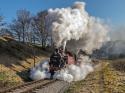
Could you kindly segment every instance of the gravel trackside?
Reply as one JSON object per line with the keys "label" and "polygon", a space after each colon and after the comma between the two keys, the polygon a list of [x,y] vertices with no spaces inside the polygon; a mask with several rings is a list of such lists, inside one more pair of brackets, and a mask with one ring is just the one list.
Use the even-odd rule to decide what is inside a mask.
{"label": "gravel trackside", "polygon": [[51,84],[40,89],[37,89],[31,93],[64,93],[65,90],[69,88],[70,84],[70,83],[63,81],[58,81],[57,79],[57,81]]}

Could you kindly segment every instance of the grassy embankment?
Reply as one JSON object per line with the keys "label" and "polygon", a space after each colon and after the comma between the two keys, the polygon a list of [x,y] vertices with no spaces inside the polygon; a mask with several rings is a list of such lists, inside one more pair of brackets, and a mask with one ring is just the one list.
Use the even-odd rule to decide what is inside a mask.
{"label": "grassy embankment", "polygon": [[26,44],[19,42],[16,41],[9,38],[6,38],[0,37],[0,83],[1,87],[0,85],[1,89],[2,87],[6,87],[11,85],[23,83],[23,82],[28,81],[28,76],[29,76],[28,72],[29,68],[33,67],[34,63],[34,58],[33,53],[34,55],[34,49],[35,51],[35,61],[36,63],[41,61],[43,59],[47,58],[49,54],[49,53],[44,51],[41,47],[34,45],[30,44]]}

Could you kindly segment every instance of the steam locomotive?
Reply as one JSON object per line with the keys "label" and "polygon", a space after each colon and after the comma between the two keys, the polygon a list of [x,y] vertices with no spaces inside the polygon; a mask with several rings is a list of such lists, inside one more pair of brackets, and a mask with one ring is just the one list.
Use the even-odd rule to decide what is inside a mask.
{"label": "steam locomotive", "polygon": [[63,48],[57,48],[59,49],[55,49],[53,53],[50,57],[49,65],[50,69],[51,76],[53,76],[55,71],[60,70],[63,68],[64,68],[68,65],[72,64],[76,64],[76,55],[71,52],[66,50],[64,52]]}

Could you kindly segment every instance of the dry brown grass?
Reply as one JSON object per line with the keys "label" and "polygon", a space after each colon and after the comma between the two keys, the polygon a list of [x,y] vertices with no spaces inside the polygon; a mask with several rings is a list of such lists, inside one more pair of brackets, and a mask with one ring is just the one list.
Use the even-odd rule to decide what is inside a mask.
{"label": "dry brown grass", "polygon": [[26,44],[20,43],[11,39],[11,40],[3,38],[0,37],[0,66],[1,64],[0,69],[0,74],[1,72],[0,77],[1,81],[2,81],[4,82],[0,82],[0,85],[5,85],[6,82],[8,86],[11,82],[9,81],[11,81],[16,83],[21,82],[21,83],[28,80],[28,74],[29,76],[28,72],[29,68],[33,67],[34,65],[33,49],[34,49],[36,53],[35,54],[35,62],[36,64],[42,60],[48,57],[48,52],[44,51],[41,47],[28,44]]}
{"label": "dry brown grass", "polygon": [[5,67],[4,65],[0,65],[0,87],[1,89],[6,87],[10,87],[10,86],[18,84],[23,83],[22,79],[15,73],[17,72],[15,72],[9,68]]}
{"label": "dry brown grass", "polygon": [[116,70],[121,72],[125,72],[125,59],[119,59],[111,61],[112,67]]}
{"label": "dry brown grass", "polygon": [[[105,62],[101,63],[102,65],[101,64],[102,68],[101,66],[102,69],[100,69],[100,68],[96,70],[92,73],[87,76],[85,80],[79,81],[74,83],[68,90],[68,91],[65,92],[68,93],[125,93],[125,73],[122,71],[118,69],[118,70],[115,68],[122,67],[120,66],[124,64],[120,63],[119,63],[118,59],[117,61],[115,60],[116,62],[114,67],[114,60],[110,61],[112,60]],[[117,66],[118,63],[118,67]]]}

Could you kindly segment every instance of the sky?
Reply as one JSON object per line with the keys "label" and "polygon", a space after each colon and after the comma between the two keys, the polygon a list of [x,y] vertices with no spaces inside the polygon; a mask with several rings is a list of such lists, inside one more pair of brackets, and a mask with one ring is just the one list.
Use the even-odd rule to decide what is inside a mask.
{"label": "sky", "polygon": [[84,1],[86,4],[86,9],[89,14],[93,16],[101,18],[114,25],[125,25],[125,0],[0,0],[0,15],[4,16],[4,21],[8,22],[6,23],[11,23],[11,22],[15,17],[16,19],[16,11],[21,9],[25,9],[31,12],[32,15],[34,15],[38,12],[42,10],[46,10],[50,8],[57,8],[68,7],[72,5],[74,3],[72,2],[79,1]]}

